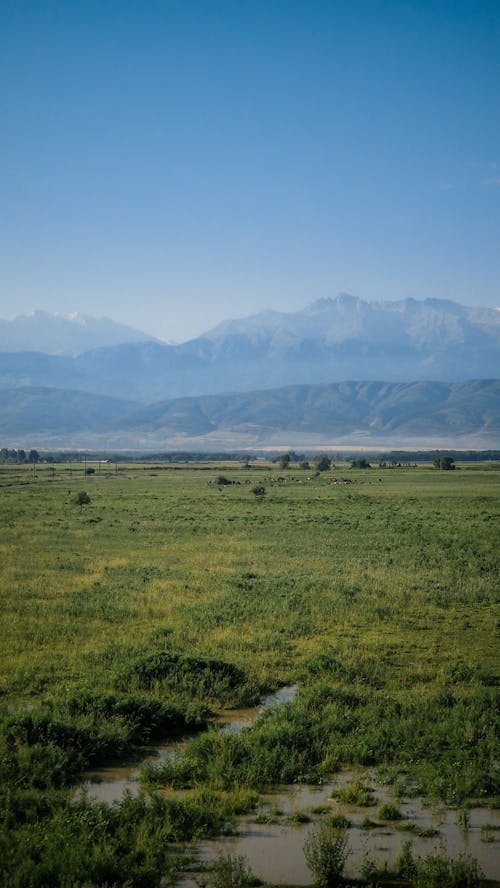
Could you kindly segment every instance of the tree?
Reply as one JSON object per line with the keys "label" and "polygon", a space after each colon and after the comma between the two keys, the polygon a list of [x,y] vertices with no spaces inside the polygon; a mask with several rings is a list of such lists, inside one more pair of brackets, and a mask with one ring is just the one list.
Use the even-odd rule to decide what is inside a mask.
{"label": "tree", "polygon": [[29,452],[29,462],[32,463],[38,463],[40,460],[40,455],[37,450],[33,449],[32,448]]}
{"label": "tree", "polygon": [[351,464],[351,468],[364,469],[368,469],[372,467],[366,458],[357,458],[352,460]]}
{"label": "tree", "polygon": [[316,470],[320,472],[328,471],[331,467],[331,460],[328,456],[324,455],[319,455],[315,458],[314,462]]}
{"label": "tree", "polygon": [[310,465],[308,461],[306,460],[302,460],[299,465],[300,469],[305,470],[310,470]]}
{"label": "tree", "polygon": [[91,500],[90,497],[86,491],[80,491],[73,497],[72,501],[74,505],[79,505],[82,511],[83,505],[90,504]]}
{"label": "tree", "polygon": [[286,453],[288,454],[283,454],[279,459],[279,465],[281,469],[287,469],[290,463],[291,459],[290,454]]}
{"label": "tree", "polygon": [[443,456],[435,459],[433,464],[435,468],[446,471],[455,469],[454,458],[449,456]]}

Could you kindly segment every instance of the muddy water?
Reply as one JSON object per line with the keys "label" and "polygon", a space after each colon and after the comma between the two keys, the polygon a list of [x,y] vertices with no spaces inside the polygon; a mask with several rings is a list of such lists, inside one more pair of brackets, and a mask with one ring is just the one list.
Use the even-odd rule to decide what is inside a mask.
{"label": "muddy water", "polygon": [[[84,775],[84,782],[77,792],[76,797],[80,797],[85,792],[89,798],[97,801],[110,803],[121,799],[126,792],[136,796],[141,789],[139,778],[141,766],[147,761],[151,760],[157,763],[182,751],[188,740],[184,739],[176,742],[143,749],[143,755],[127,764],[117,767],[96,769]],[[292,700],[297,692],[297,685],[282,688],[262,699],[258,706],[236,710],[228,710],[221,713],[216,721],[224,732],[237,732],[249,727],[253,724],[260,713],[266,709]]]}
{"label": "muddy water", "polygon": [[139,779],[141,766],[147,761],[152,760],[157,764],[181,750],[187,741],[181,740],[176,742],[155,747],[145,748],[140,759],[135,759],[129,763],[115,767],[95,769],[84,774],[84,781],[82,785],[77,791],[75,797],[79,798],[85,793],[89,799],[101,802],[111,803],[116,801],[120,801],[126,792],[136,797],[141,789]]}
{"label": "muddy water", "polygon": [[[320,805],[328,806],[332,813],[342,812],[350,822],[346,871],[349,876],[358,876],[366,854],[378,866],[391,868],[395,863],[404,841],[411,839],[414,855],[423,857],[441,851],[453,858],[466,853],[477,859],[486,876],[491,879],[500,879],[500,813],[478,808],[470,809],[470,825],[466,831],[457,825],[457,812],[446,808],[426,807],[420,797],[396,802],[404,819],[398,825],[413,823],[422,828],[434,828],[439,832],[434,838],[422,838],[395,828],[394,824],[383,824],[368,830],[360,827],[365,818],[377,821],[377,807],[363,808],[342,804],[331,798],[332,788],[361,775],[345,771],[335,784],[329,784],[317,789],[301,786],[287,787],[278,794],[264,797],[264,803],[260,813],[276,819],[276,823],[260,824],[249,818],[241,818],[239,822],[239,835],[201,844],[197,849],[201,862],[206,863],[222,855],[244,855],[254,873],[267,882],[277,885],[282,884],[305,885],[312,883],[312,875],[305,861],[303,847],[306,836],[321,819],[310,809]],[[394,801],[389,790],[376,784],[374,773],[362,774],[363,782],[371,784],[378,805],[386,801]],[[301,812],[311,816],[310,824],[292,825],[286,822],[287,818]],[[196,882],[190,878],[182,881],[182,888],[194,888]],[[498,830],[483,831],[481,827],[494,824]],[[486,835],[491,840],[484,842]]]}
{"label": "muddy water", "polygon": [[235,710],[229,710],[221,714],[217,720],[224,732],[235,733],[251,726],[255,721],[258,715],[263,711],[274,706],[293,700],[297,692],[297,685],[286,687],[282,687],[272,694],[264,698],[257,707]]}
{"label": "muddy water", "polygon": [[[238,818],[238,835],[198,844],[195,849],[201,863],[207,863],[222,854],[243,855],[254,873],[265,881],[275,885],[310,885],[313,878],[303,855],[303,843],[308,833],[321,819],[311,809],[324,804],[332,813],[341,812],[350,822],[346,871],[349,876],[358,876],[366,854],[378,866],[393,866],[405,840],[411,840],[414,855],[425,856],[441,851],[452,857],[467,853],[475,858],[488,878],[500,880],[500,812],[477,808],[470,810],[470,826],[466,831],[457,824],[457,812],[444,807],[427,807],[421,798],[397,800],[403,819],[398,824],[412,823],[421,828],[432,828],[438,831],[434,838],[421,838],[410,832],[398,830],[393,823],[378,824],[375,828],[363,829],[362,824],[366,818],[377,822],[377,806],[387,801],[394,801],[389,788],[379,785],[373,772],[344,771],[331,783],[318,788],[295,786],[281,788],[279,792],[263,796],[258,819],[267,819],[275,822],[257,823],[254,816]],[[136,794],[140,791],[139,770],[144,761],[151,759],[156,762],[179,753],[188,740],[145,749],[143,759],[118,768],[102,769],[89,773],[79,792],[86,791],[89,798],[107,802],[119,801],[125,792]],[[262,700],[258,707],[223,712],[217,720],[223,731],[240,731],[252,725],[262,710],[294,699],[297,687],[283,688]],[[363,808],[340,803],[332,798],[332,790],[356,778],[373,788],[376,806]],[[311,818],[309,823],[294,825],[286,820],[299,813],[306,814]],[[179,883],[182,888],[197,888],[197,882],[190,876]],[[488,825],[497,829],[483,830]]]}

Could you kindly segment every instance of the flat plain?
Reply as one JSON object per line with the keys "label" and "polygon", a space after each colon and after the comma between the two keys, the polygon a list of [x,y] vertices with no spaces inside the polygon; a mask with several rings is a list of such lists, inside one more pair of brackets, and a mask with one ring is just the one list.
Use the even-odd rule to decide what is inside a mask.
{"label": "flat plain", "polygon": [[[473,803],[492,809],[498,805],[498,545],[500,473],[493,464],[461,464],[447,473],[428,466],[352,470],[347,464],[319,474],[292,466],[283,471],[269,464],[173,466],[140,464],[97,465],[91,476],[74,464],[0,467],[2,645],[0,679],[2,710],[2,886],[161,884],[162,875],[173,884],[187,857],[180,843],[224,832],[240,813],[258,809],[258,794],[278,784],[323,782],[343,768],[371,767],[398,792],[417,793],[464,811]],[[125,758],[152,741],[186,734],[197,734],[183,755],[143,770],[144,785],[162,790],[111,806],[72,801],[72,790],[87,768]],[[235,735],[206,728],[215,712],[253,703],[276,688],[297,684],[294,701],[265,712],[252,729]],[[75,494],[85,490],[91,502],[75,504]],[[167,788],[186,790],[180,798]]]}

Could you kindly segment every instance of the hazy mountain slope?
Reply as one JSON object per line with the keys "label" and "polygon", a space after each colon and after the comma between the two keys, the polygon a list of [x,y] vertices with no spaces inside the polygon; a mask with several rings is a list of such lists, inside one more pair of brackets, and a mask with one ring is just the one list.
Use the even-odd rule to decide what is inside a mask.
{"label": "hazy mountain slope", "polygon": [[267,312],[237,321],[228,321],[203,336],[180,345],[170,346],[152,342],[132,343],[92,350],[73,358],[54,358],[33,354],[0,354],[0,386],[40,385],[75,389],[149,402],[175,397],[274,388],[290,384],[314,384],[356,379],[393,382],[441,379],[457,382],[472,378],[496,378],[500,371],[500,312],[487,309],[474,309],[439,300],[368,303],[345,295],[336,299],[320,300],[300,312],[289,313]]}
{"label": "hazy mountain slope", "polygon": [[50,355],[34,352],[0,353],[0,388],[36,386],[67,388],[84,391],[90,380],[86,379],[78,372],[73,359],[67,357]]}
{"label": "hazy mountain slope", "polygon": [[271,446],[284,443],[288,446],[348,443],[421,446],[427,441],[429,446],[497,446],[500,438],[500,380],[477,380],[463,383],[418,382],[414,383],[350,382],[325,385],[288,386],[280,389],[176,399],[138,408],[137,403],[72,391],[36,388],[0,391],[0,431],[6,445],[74,447],[135,448]]}
{"label": "hazy mountain slope", "polygon": [[58,434],[82,430],[100,430],[111,422],[137,409],[138,403],[73,391],[36,387],[5,390],[0,390],[0,434],[11,438],[19,435],[45,433]]}
{"label": "hazy mountain slope", "polygon": [[0,351],[9,352],[32,351],[55,355],[77,355],[95,348],[118,345],[127,342],[140,342],[154,339],[147,334],[104,317],[96,318],[80,313],[66,315],[50,313],[38,310],[26,315],[19,316],[12,320],[0,320]]}
{"label": "hazy mountain slope", "polygon": [[251,429],[260,435],[277,430],[308,432],[330,435],[343,435],[362,432],[368,434],[417,433],[424,436],[431,429],[441,434],[465,433],[487,429],[490,433],[500,432],[500,382],[495,380],[451,384],[432,382],[394,384],[371,382],[305,386],[294,386],[268,391],[178,399],[150,406],[118,422],[121,429],[202,435],[215,430],[241,431]]}

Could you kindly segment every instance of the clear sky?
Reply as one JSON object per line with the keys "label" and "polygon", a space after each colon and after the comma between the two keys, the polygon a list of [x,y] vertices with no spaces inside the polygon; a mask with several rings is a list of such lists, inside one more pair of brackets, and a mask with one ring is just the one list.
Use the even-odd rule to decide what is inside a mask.
{"label": "clear sky", "polygon": [[106,315],[171,340],[188,339],[225,318],[243,316],[266,308],[293,310],[343,289],[367,300],[438,297],[491,307],[500,305],[500,0],[231,0],[1,0],[0,15],[0,317],[10,318],[33,309]]}

